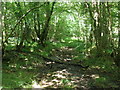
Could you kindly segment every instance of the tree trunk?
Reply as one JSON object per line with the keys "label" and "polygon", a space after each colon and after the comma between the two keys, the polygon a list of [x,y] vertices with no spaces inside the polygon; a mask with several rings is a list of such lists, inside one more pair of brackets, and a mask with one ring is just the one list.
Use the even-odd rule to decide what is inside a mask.
{"label": "tree trunk", "polygon": [[97,57],[106,55],[108,53],[104,51],[108,49],[109,49],[110,44],[109,41],[109,35],[110,37],[108,26],[108,20],[109,16],[108,14],[107,5],[108,4],[104,3],[99,2],[101,3],[95,2],[97,3],[91,3],[93,4],[87,3],[87,4],[90,16],[92,21],[91,23],[93,30],[96,43],[97,51],[98,51],[97,53]]}
{"label": "tree trunk", "polygon": [[45,25],[43,29],[43,32],[41,34],[41,43],[44,47],[44,41],[46,40],[48,32],[49,27],[49,23],[52,15],[55,3],[54,1],[52,4],[51,12],[49,9],[50,2],[47,2],[47,14],[46,18],[47,18]]}

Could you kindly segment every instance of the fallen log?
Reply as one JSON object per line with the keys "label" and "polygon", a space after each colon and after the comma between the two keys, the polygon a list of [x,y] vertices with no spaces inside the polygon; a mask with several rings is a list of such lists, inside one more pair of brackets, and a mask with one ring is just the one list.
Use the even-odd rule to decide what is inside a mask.
{"label": "fallen log", "polygon": [[42,57],[45,61],[50,62],[54,62],[60,64],[72,65],[81,67],[82,68],[86,69],[90,66],[84,66],[78,63],[69,62],[60,60],[60,59],[54,56],[46,57],[42,55],[41,55],[38,53],[36,53],[28,51],[23,51],[17,52],[19,51],[11,50],[19,53],[25,53],[34,55],[38,57]]}
{"label": "fallen log", "polygon": [[56,63],[69,65],[79,66],[79,67],[87,69],[89,66],[84,66],[78,63],[67,62],[58,60],[52,59],[52,57],[46,57],[42,56],[44,60],[51,61]]}

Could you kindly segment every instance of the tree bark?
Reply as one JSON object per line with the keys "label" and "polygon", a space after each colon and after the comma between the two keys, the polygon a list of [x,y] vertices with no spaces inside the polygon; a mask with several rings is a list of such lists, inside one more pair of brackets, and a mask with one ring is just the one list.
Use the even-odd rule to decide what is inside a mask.
{"label": "tree bark", "polygon": [[[52,3],[52,7],[50,12],[49,10],[49,6],[50,4],[51,3],[47,2],[48,7],[47,10],[48,8],[47,13],[47,18],[46,16],[47,19],[45,25],[43,29],[43,32],[41,34],[41,43],[44,47],[44,41],[46,40],[48,32],[49,24],[53,11],[55,3],[55,2]],[[48,12],[49,12],[49,13],[48,14]]]}

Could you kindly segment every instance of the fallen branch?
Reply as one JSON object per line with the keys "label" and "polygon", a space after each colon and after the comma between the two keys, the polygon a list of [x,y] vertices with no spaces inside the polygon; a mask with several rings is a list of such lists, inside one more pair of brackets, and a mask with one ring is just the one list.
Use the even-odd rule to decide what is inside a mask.
{"label": "fallen branch", "polygon": [[29,53],[37,56],[38,58],[38,56],[41,57],[46,61],[54,62],[59,64],[63,64],[70,65],[79,66],[79,67],[87,69],[89,66],[84,66],[78,63],[67,62],[60,60],[59,59],[59,58],[53,56],[49,57],[46,57],[37,53],[27,51],[23,51],[23,53]]}
{"label": "fallen branch", "polygon": [[[63,64],[70,65],[79,66],[79,67],[87,69],[89,66],[84,66],[78,63],[67,62],[63,61],[58,58],[54,56],[48,57],[46,57],[37,53],[32,52],[28,51],[21,51],[11,50],[19,53],[25,53],[34,55],[38,57],[42,57],[45,61],[50,62],[54,62],[59,64]],[[11,52],[11,51],[10,50],[10,52]]]}
{"label": "fallen branch", "polygon": [[89,66],[84,66],[78,63],[74,63],[70,62],[60,61],[59,59],[57,60],[51,58],[53,57],[46,57],[42,56],[43,59],[49,61],[55,62],[56,63],[69,65],[79,66],[79,67],[87,69]]}

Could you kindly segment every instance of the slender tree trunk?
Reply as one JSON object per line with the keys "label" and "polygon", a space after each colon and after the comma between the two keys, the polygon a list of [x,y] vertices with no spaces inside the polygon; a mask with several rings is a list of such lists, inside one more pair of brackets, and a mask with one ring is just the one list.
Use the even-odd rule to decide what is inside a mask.
{"label": "slender tree trunk", "polygon": [[[41,38],[40,31],[41,31],[40,28],[40,20],[39,9],[38,7],[37,12],[34,13],[34,29],[36,33],[37,37],[39,40],[35,40],[39,42],[40,42],[40,36]],[[37,4],[38,5],[40,4],[35,2],[34,4],[34,8]]]}
{"label": "slender tree trunk", "polygon": [[44,41],[46,40],[48,32],[49,27],[49,23],[52,15],[55,3],[54,1],[52,4],[51,12],[49,9],[50,5],[49,7],[50,3],[51,2],[47,2],[47,14],[46,18],[47,18],[45,25],[43,29],[43,32],[41,34],[41,43],[44,47]]}
{"label": "slender tree trunk", "polygon": [[115,63],[119,68],[120,66],[120,0],[118,3],[118,22],[119,20],[118,25],[118,47],[116,53],[115,59]]}
{"label": "slender tree trunk", "polygon": [[[118,3],[118,22],[119,20],[118,25],[118,38],[119,36],[118,44],[118,48],[120,51],[120,0]],[[120,52],[119,53],[120,55]]]}

